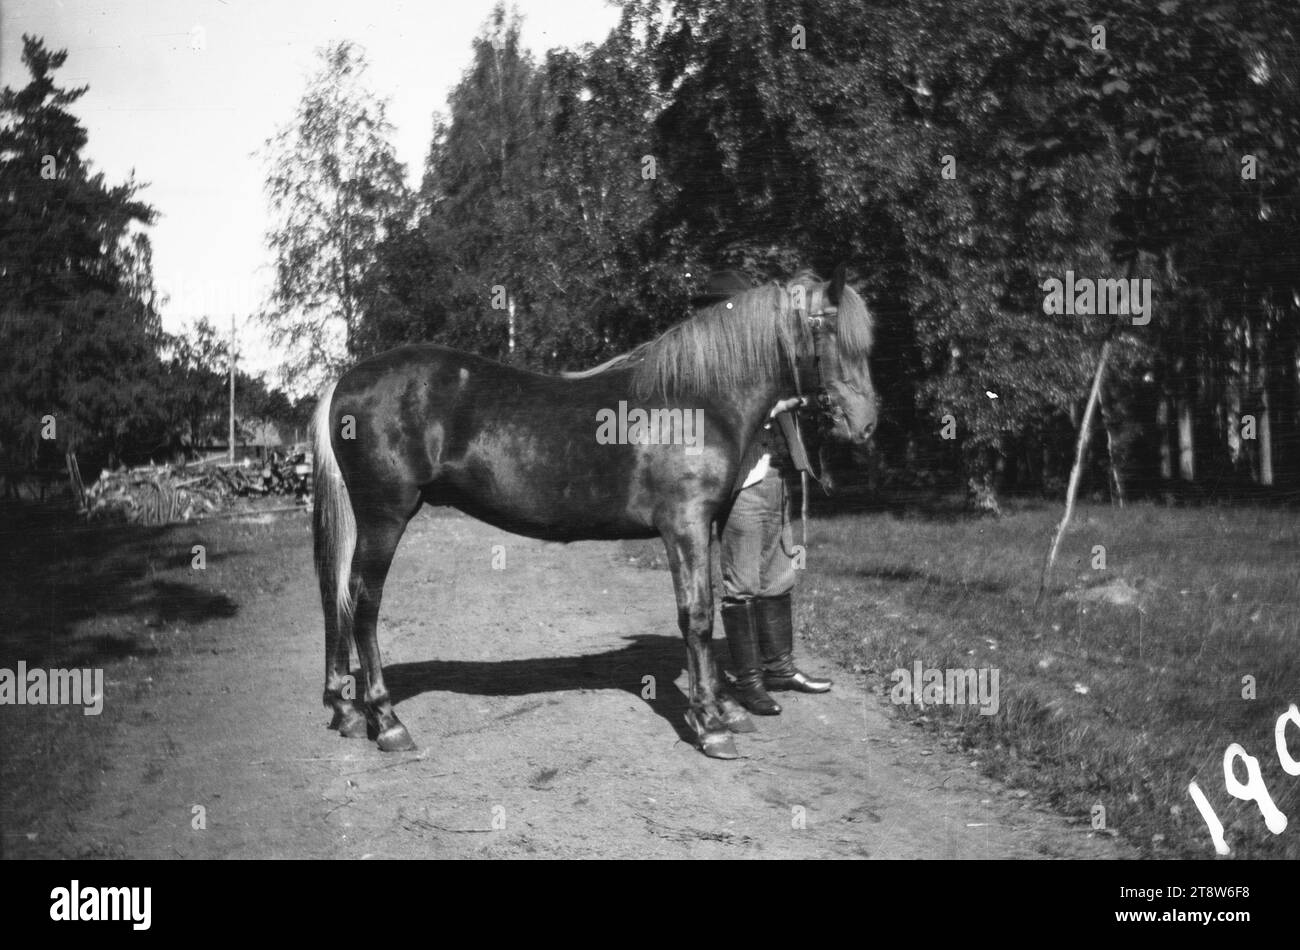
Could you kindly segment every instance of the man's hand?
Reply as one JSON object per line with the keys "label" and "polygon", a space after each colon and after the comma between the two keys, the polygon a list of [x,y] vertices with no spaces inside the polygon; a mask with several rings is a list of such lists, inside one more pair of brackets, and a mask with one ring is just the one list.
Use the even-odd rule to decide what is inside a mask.
{"label": "man's hand", "polygon": [[777,402],[770,412],[769,418],[774,418],[781,413],[794,409],[805,404],[804,397],[791,397]]}

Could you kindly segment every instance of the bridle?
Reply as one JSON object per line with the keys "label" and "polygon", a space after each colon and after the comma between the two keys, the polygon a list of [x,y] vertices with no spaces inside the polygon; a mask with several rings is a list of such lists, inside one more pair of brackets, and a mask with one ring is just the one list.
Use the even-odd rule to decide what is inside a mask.
{"label": "bridle", "polygon": [[[835,407],[830,397],[823,373],[823,359],[826,352],[828,332],[826,318],[838,314],[837,306],[824,304],[816,312],[810,312],[803,308],[795,307],[796,315],[807,327],[813,339],[812,368],[817,383],[811,398],[804,391],[799,365],[801,359],[797,356],[791,361],[796,393],[802,409],[815,408],[819,427],[823,432],[833,428]],[[800,513],[802,544],[807,549],[807,524],[809,503],[808,472],[800,471],[802,505]],[[821,478],[814,474],[814,478],[822,485]]]}
{"label": "bridle", "polygon": [[816,381],[816,386],[811,395],[805,394],[800,371],[800,359],[796,357],[792,364],[796,394],[804,408],[816,408],[823,428],[833,424],[835,408],[826,385],[823,370],[823,360],[830,358],[827,354],[828,336],[826,318],[838,314],[837,306],[825,304],[815,312],[810,312],[803,308],[796,308],[797,317],[806,325],[813,339],[812,368]]}

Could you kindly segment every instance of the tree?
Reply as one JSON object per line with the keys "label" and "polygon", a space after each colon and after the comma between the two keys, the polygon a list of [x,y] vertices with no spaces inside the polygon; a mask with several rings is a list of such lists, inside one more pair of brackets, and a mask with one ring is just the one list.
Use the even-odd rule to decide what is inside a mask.
{"label": "tree", "polygon": [[1114,150],[1071,60],[1063,58],[1047,23],[1059,20],[1064,3],[1037,14],[991,0],[960,8],[932,0],[907,5],[831,2],[814,6],[788,1],[694,0],[677,4],[655,47],[661,87],[672,99],[656,121],[657,142],[676,190],[655,222],[661,234],[684,233],[689,258],[775,275],[805,263],[827,270],[842,259],[856,262],[880,311],[881,346],[895,358],[876,373],[886,401],[881,438],[888,443],[922,441],[938,448],[943,417],[954,417],[965,475],[989,505],[993,462],[1052,414],[1066,412],[1088,375],[1087,341],[1096,337],[1096,325],[1045,317],[1039,285],[1043,275],[1106,265],[1112,183],[1119,172]]}
{"label": "tree", "polygon": [[318,383],[322,375],[335,373],[358,354],[360,323],[371,301],[366,276],[376,262],[377,250],[388,232],[403,225],[412,210],[403,170],[388,139],[393,129],[386,119],[386,103],[364,87],[366,60],[359,46],[344,40],[320,51],[320,67],[302,97],[295,120],[266,143],[267,191],[275,221],[267,241],[276,258],[276,274],[270,302],[260,318],[271,330],[273,342],[287,347],[282,371],[286,380]]}
{"label": "tree", "polygon": [[446,323],[442,335],[448,342],[497,359],[512,359],[517,342],[517,330],[542,291],[544,260],[536,251],[546,225],[539,196],[543,187],[543,160],[549,102],[543,75],[519,41],[519,19],[497,5],[487,30],[474,40],[472,63],[450,97],[451,115],[436,128],[420,196],[427,213],[421,224],[422,232],[446,261],[448,274]]}
{"label": "tree", "polygon": [[[66,51],[49,51],[38,37],[24,36],[23,61],[31,77],[25,88],[0,90],[0,203],[4,224],[0,237],[0,442],[30,465],[41,445],[56,444],[69,454],[85,448],[110,457],[121,452],[135,440],[152,438],[161,424],[149,388],[159,369],[156,348],[162,328],[154,306],[148,237],[138,229],[153,222],[154,211],[136,197],[140,187],[133,180],[111,187],[83,158],[87,132],[69,109],[87,90],[57,87],[53,74],[65,64]],[[41,440],[42,418],[54,416],[56,441]]]}
{"label": "tree", "polygon": [[417,225],[386,240],[374,270],[376,306],[365,317],[367,346],[430,339],[544,370],[587,365],[639,341],[660,322],[649,318],[660,272],[646,265],[646,228],[660,182],[644,160],[650,150],[646,116],[654,107],[649,60],[628,16],[603,43],[574,51],[554,50],[540,67],[519,42],[519,20],[499,5],[473,47],[473,61],[450,98],[450,115],[436,127],[421,193],[422,215]]}
{"label": "tree", "polygon": [[1255,477],[1266,483],[1275,444],[1286,480],[1300,476],[1296,326],[1300,311],[1293,294],[1300,283],[1300,253],[1293,238],[1300,220],[1300,123],[1294,5],[1281,0],[1262,0],[1246,8],[1168,0],[1154,5],[1131,0],[1107,0],[1093,16],[1105,22],[1123,51],[1104,62],[1109,83],[1122,89],[1109,117],[1124,148],[1125,176],[1118,194],[1116,257],[1151,256],[1162,302],[1144,335],[1147,352],[1132,379],[1119,382],[1122,392],[1136,396],[1148,442],[1161,448],[1147,457],[1152,482],[1177,476],[1184,481],[1218,481],[1229,475],[1242,414],[1255,415],[1259,426]]}
{"label": "tree", "polygon": [[[428,338],[543,369],[588,362],[633,345],[683,317],[690,274],[728,265],[764,278],[851,261],[878,317],[875,379],[884,399],[877,441],[897,469],[958,470],[973,502],[995,508],[998,487],[1053,490],[1064,482],[1084,418],[1099,418],[1106,436],[1083,475],[1114,487],[1159,488],[1160,456],[1216,481],[1234,465],[1292,482],[1300,475],[1300,199],[1300,97],[1293,2],[1265,0],[1244,8],[1186,0],[1104,0],[1085,11],[1069,0],[1036,3],[855,0],[686,0],[673,4],[626,0],[621,23],[602,44],[550,52],[540,66],[519,45],[517,23],[498,6],[438,129],[425,173],[419,223],[388,236],[373,272],[375,306],[364,316],[365,347]],[[1150,279],[1156,295],[1150,325],[1134,326],[1127,316],[1046,314],[1044,280]],[[1108,354],[1096,413],[1084,412],[1102,345]],[[1258,158],[1258,175],[1246,179],[1239,164]]]}
{"label": "tree", "polygon": [[206,317],[199,319],[189,333],[172,336],[167,340],[162,404],[168,408],[171,422],[177,431],[187,432],[192,444],[201,445],[226,436],[228,392],[229,341]]}

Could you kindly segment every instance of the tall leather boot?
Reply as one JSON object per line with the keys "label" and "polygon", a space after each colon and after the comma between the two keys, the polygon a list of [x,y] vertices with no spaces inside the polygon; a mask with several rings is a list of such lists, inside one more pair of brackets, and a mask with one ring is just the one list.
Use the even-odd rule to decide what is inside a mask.
{"label": "tall leather boot", "polygon": [[833,684],[830,680],[811,677],[798,670],[793,661],[793,628],[791,595],[787,593],[778,597],[755,598],[753,602],[759,642],[763,660],[763,683],[769,690],[792,690],[813,693],[827,692]]}
{"label": "tall leather boot", "polygon": [[736,602],[724,600],[721,607],[724,628],[729,649],[731,654],[734,680],[732,686],[735,696],[745,708],[758,715],[778,715],[782,709],[768,694],[763,685],[763,674],[760,663],[753,601]]}

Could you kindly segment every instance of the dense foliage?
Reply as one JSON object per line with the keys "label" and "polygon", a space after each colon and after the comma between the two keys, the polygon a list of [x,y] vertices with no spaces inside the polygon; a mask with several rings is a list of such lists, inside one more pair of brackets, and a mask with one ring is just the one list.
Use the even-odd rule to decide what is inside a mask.
{"label": "dense foliage", "polygon": [[[877,443],[887,477],[1001,490],[1058,491],[1068,466],[1090,377],[1103,339],[1111,350],[1095,443],[1093,488],[1121,492],[1298,488],[1300,480],[1300,54],[1293,0],[1095,0],[1086,10],[1070,0],[822,0],[625,0],[620,24],[600,43],[536,54],[521,47],[518,16],[499,7],[472,46],[464,74],[435,127],[421,184],[410,191],[392,149],[383,98],[365,87],[365,55],[348,41],[328,47],[293,119],[268,145],[269,236],[278,278],[264,317],[282,343],[287,375],[312,382],[363,356],[406,341],[437,341],[546,371],[594,364],[682,319],[705,271],[735,266],[759,280],[849,262],[878,319],[875,377],[885,403]],[[110,453],[182,430],[195,440],[213,426],[214,351],[197,360],[188,349],[220,346],[202,327],[186,345],[162,337],[154,304],[146,227],[153,215],[131,182],[112,187],[82,159],[86,133],[68,110],[82,91],[59,89],[50,77],[64,59],[30,38],[24,52],[32,82],[0,98],[0,359],[0,444],[26,458],[36,453],[40,418],[56,415],[63,447],[91,438]],[[1068,278],[1150,281],[1150,318],[1046,312],[1044,282]]]}
{"label": "dense foliage", "polygon": [[[206,321],[187,335],[173,337],[162,330],[151,266],[151,246],[145,228],[155,220],[155,210],[141,200],[134,180],[112,186],[86,160],[87,132],[70,110],[87,89],[59,87],[53,74],[65,64],[66,52],[49,50],[39,38],[24,37],[23,61],[31,77],[23,89],[0,89],[0,466],[10,473],[64,465],[64,455],[75,455],[89,468],[174,456],[226,435],[228,345]],[[259,422],[275,422],[288,429],[302,426],[306,408],[242,373],[237,379],[237,417],[245,438]]]}
{"label": "dense foliage", "polygon": [[[1296,8],[1283,0],[1234,5],[1186,1],[1103,0],[1086,11],[1067,0],[942,2],[683,0],[671,6],[628,0],[620,24],[603,43],[535,58],[519,46],[518,23],[500,9],[471,50],[471,62],[434,137],[416,219],[384,242],[371,277],[379,286],[355,356],[401,341],[428,338],[544,369],[590,364],[682,318],[691,288],[709,268],[739,267],[758,279],[850,261],[879,319],[876,377],[886,408],[878,442],[888,467],[915,476],[961,472],[961,481],[1036,491],[1060,486],[1102,339],[1112,338],[1112,362],[1104,390],[1096,483],[1115,491],[1256,485],[1295,488],[1300,476],[1297,310],[1300,136]],[[1044,313],[1044,281],[1069,273],[1095,280],[1150,280],[1151,320]]]}

